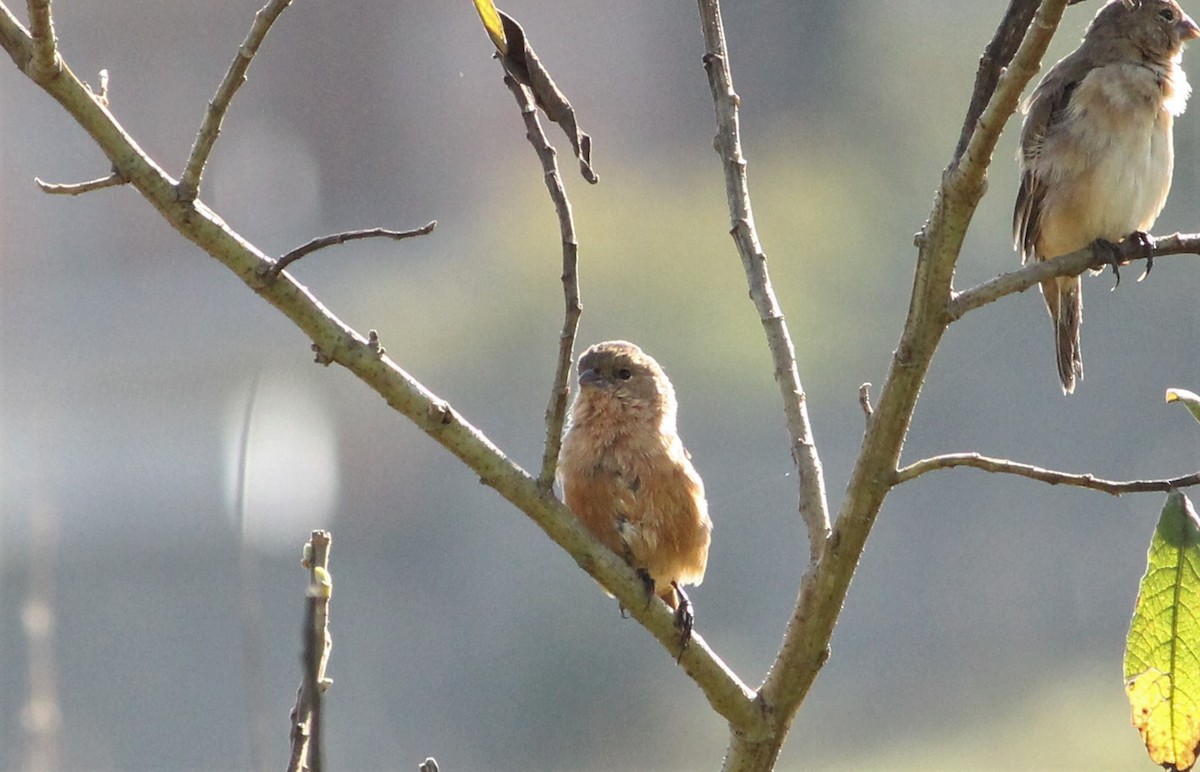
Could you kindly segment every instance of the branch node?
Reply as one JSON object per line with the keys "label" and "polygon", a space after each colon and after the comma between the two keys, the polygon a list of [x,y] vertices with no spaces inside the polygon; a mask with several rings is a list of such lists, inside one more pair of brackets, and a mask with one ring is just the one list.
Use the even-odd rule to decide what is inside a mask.
{"label": "branch node", "polygon": [[427,413],[431,423],[445,426],[453,423],[453,412],[450,406],[446,402],[439,400],[435,400],[430,403]]}
{"label": "branch node", "polygon": [[872,383],[866,382],[859,387],[859,402],[866,418],[869,419],[873,416],[873,410],[870,399],[870,390]]}
{"label": "branch node", "polygon": [[324,352],[317,343],[313,343],[310,348],[314,353],[314,362],[323,366],[328,366],[333,363],[334,360],[332,356]]}
{"label": "branch node", "polygon": [[368,335],[368,346],[373,353],[378,357],[380,357],[387,352],[386,350],[381,344],[377,331],[374,329],[370,329]]}

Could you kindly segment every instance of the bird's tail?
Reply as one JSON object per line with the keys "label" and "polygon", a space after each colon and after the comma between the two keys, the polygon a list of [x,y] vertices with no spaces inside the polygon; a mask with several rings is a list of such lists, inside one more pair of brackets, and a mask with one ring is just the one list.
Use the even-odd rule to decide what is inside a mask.
{"label": "bird's tail", "polygon": [[1062,277],[1046,282],[1042,286],[1043,295],[1055,329],[1056,356],[1058,372],[1064,394],[1073,393],[1077,381],[1083,378],[1080,337],[1082,306],[1081,279],[1077,277]]}

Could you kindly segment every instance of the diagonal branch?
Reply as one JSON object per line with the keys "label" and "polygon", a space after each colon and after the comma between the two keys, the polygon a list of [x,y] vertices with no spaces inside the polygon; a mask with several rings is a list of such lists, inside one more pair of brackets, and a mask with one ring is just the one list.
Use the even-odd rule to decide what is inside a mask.
{"label": "diagonal branch", "polygon": [[556,159],[556,152],[542,128],[531,92],[509,74],[503,80],[517,100],[526,127],[527,137],[541,161],[546,185],[558,216],[562,245],[562,280],[565,304],[564,320],[559,341],[559,349],[550,397],[545,414],[546,437],[538,484],[544,490],[549,491],[553,486],[561,443],[569,393],[569,380],[576,336],[581,310],[578,280],[578,247],[571,205],[567,197]]}
{"label": "diagonal branch", "polygon": [[977,453],[957,453],[936,456],[920,460],[895,471],[894,484],[902,484],[934,470],[961,467],[974,468],[989,472],[1015,475],[1055,485],[1064,485],[1094,490],[1117,496],[1130,493],[1147,492],[1168,492],[1175,489],[1200,485],[1200,472],[1169,479],[1117,481],[1098,478],[1091,474],[1076,474],[1047,469],[1014,461],[983,456]]}
{"label": "diagonal branch", "polygon": [[258,49],[277,18],[290,4],[292,0],[269,0],[266,5],[257,12],[250,30],[240,47],[208,107],[178,185],[178,195],[181,200],[190,201],[198,195],[203,172],[221,129],[221,125],[232,99],[238,90],[246,81],[246,73]]}
{"label": "diagonal branch", "polygon": [[[956,321],[967,313],[1013,293],[1023,291],[1051,277],[1077,275],[1089,269],[1099,269],[1107,266],[1107,262],[1098,262],[1091,246],[1045,261],[1030,263],[1017,270],[1006,273],[970,289],[954,294],[946,308],[947,322]],[[1126,239],[1116,245],[1118,258],[1121,263],[1173,255],[1200,254],[1200,234],[1175,234],[1154,239],[1153,247],[1148,251],[1134,239]]]}
{"label": "diagonal branch", "polygon": [[[656,638],[674,659],[680,652],[674,613],[660,600],[646,605],[644,583],[629,565],[590,535],[568,509],[445,401],[436,396],[362,336],[331,313],[315,296],[285,273],[272,281],[264,275],[274,261],[236,232],[199,200],[180,200],[173,180],[136,144],[105,107],[97,102],[87,87],[64,67],[61,76],[41,85],[92,138],[118,171],[178,233],[226,266],[254,292],[275,307],[311,339],[323,362],[334,362],[346,368],[416,426],[448,450],[486,484],[527,515],[587,573],[619,599],[632,616]],[[679,660],[683,669],[699,687],[714,710],[746,736],[760,735],[766,720],[754,694],[695,633]],[[31,56],[32,38],[0,1],[0,45],[19,66]]]}
{"label": "diagonal branch", "polygon": [[823,474],[807,410],[805,393],[801,384],[792,340],[768,274],[766,256],[760,244],[753,216],[746,172],[746,160],[742,154],[740,138],[739,99],[733,87],[719,0],[698,0],[706,49],[703,60],[715,107],[717,126],[715,146],[723,165],[728,205],[732,222],[731,234],[741,258],[749,286],[750,296],[759,314],[775,368],[775,377],[781,394],[792,455],[798,471],[799,511],[807,527],[810,550],[810,567],[820,559],[829,531],[829,519]]}

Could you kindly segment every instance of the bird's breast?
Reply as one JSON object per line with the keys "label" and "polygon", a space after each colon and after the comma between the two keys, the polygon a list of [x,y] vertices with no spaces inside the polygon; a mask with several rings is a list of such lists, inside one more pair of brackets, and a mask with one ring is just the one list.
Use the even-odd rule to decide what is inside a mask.
{"label": "bird's breast", "polygon": [[1173,164],[1172,131],[1173,115],[1166,105],[1163,84],[1154,72],[1144,67],[1125,64],[1095,68],[1079,84],[1071,95],[1069,106],[1056,129],[1045,138],[1037,162],[1048,189],[1043,206],[1039,254],[1046,258],[1080,249],[1098,238],[1116,242],[1136,231],[1148,231],[1163,207],[1170,187]]}

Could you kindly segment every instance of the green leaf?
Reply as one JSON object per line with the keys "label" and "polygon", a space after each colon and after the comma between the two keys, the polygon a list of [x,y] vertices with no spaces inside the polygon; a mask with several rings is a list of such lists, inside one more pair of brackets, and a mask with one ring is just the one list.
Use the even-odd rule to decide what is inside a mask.
{"label": "green leaf", "polygon": [[1195,764],[1200,743],[1200,620],[1196,617],[1200,607],[1200,521],[1187,496],[1174,490],[1168,496],[1149,549],[1147,569],[1141,583],[1126,646],[1124,668],[1127,695],[1131,705],[1133,725],[1140,731],[1152,762],[1169,768],[1186,771]]}
{"label": "green leaf", "polygon": [[1185,405],[1195,418],[1200,422],[1200,396],[1193,392],[1183,389],[1169,388],[1166,392],[1166,403],[1178,401]]}
{"label": "green leaf", "polygon": [[474,0],[474,4],[488,34],[501,56],[506,55],[508,50],[507,40],[499,13],[493,0]]}

